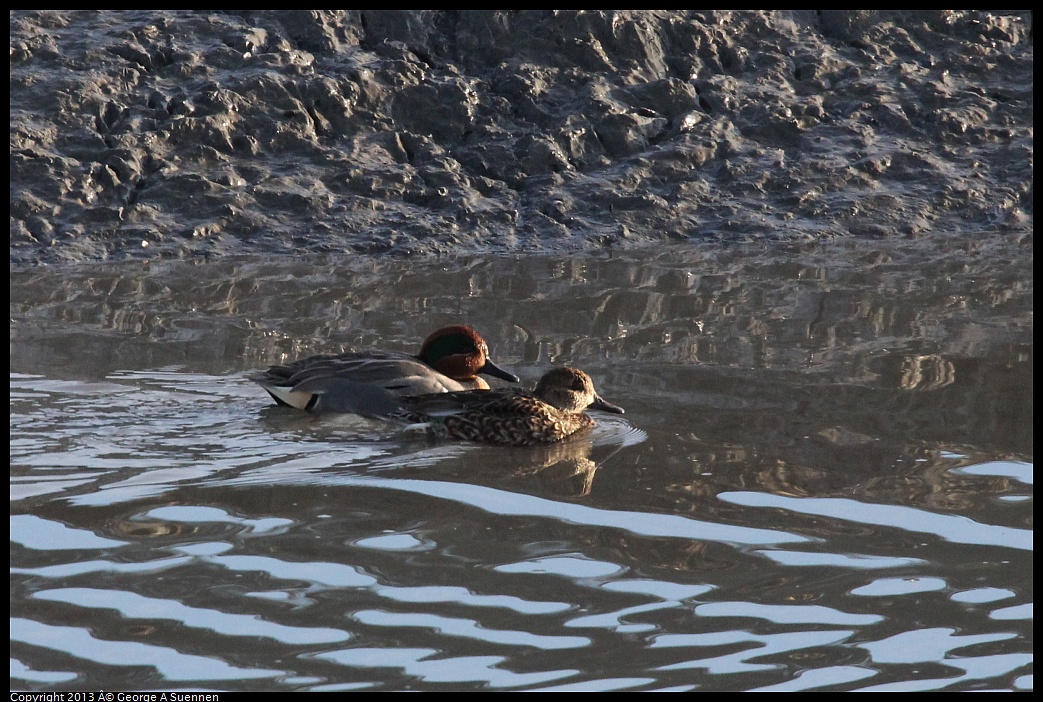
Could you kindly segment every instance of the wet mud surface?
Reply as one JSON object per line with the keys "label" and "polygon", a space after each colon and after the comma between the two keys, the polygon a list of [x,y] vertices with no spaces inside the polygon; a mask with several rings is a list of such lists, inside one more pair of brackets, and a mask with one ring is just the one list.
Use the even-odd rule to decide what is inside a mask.
{"label": "wet mud surface", "polygon": [[797,240],[853,236],[931,240],[956,234],[1024,239],[1032,230],[1033,48],[1030,12],[898,11],[699,12],[695,11],[253,11],[14,11],[10,17],[11,262],[14,266],[135,258],[221,257],[232,254],[561,252],[635,248],[661,242]]}

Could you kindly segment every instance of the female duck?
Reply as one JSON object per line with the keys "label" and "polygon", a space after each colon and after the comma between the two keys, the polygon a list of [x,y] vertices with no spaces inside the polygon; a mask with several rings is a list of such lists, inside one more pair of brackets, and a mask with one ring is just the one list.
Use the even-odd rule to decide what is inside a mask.
{"label": "female duck", "polygon": [[344,378],[304,383],[302,390],[315,393],[317,398],[312,411],[350,412],[366,416],[394,419],[425,428],[432,436],[511,446],[530,446],[559,442],[596,423],[583,410],[590,409],[622,414],[624,410],[603,400],[596,392],[589,376],[578,369],[563,367],[551,370],[542,377],[533,391],[511,388],[486,391],[453,392],[434,395],[397,397],[380,388],[355,382]]}
{"label": "female duck", "polygon": [[402,352],[374,351],[319,355],[305,358],[285,365],[272,366],[266,371],[250,377],[267,391],[278,404],[313,410],[320,394],[328,401],[335,400],[339,380],[375,385],[395,395],[415,395],[489,389],[489,385],[477,374],[485,374],[510,382],[518,382],[519,378],[495,365],[488,357],[488,345],[476,331],[463,324],[438,329],[427,337],[417,356]]}

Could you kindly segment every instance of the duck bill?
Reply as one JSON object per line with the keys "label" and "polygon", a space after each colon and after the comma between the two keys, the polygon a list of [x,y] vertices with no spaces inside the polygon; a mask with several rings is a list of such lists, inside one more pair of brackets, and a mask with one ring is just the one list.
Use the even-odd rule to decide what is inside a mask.
{"label": "duck bill", "polygon": [[624,414],[625,412],[623,408],[607,402],[599,396],[595,394],[595,400],[589,407],[589,409],[598,410],[619,414]]}
{"label": "duck bill", "polygon": [[515,383],[520,382],[520,378],[517,376],[495,365],[492,361],[487,359],[485,365],[477,372],[501,379],[508,382]]}

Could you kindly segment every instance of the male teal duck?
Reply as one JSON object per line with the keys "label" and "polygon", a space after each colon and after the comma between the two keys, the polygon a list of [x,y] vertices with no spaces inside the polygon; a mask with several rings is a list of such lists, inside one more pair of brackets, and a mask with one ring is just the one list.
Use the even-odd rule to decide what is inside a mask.
{"label": "male teal duck", "polygon": [[510,382],[519,382],[518,377],[500,368],[489,359],[487,342],[473,329],[462,324],[440,328],[428,336],[415,356],[404,352],[372,351],[317,355],[282,365],[271,366],[268,370],[250,377],[267,391],[278,404],[314,411],[320,396],[329,401],[340,386],[334,381],[341,380],[377,386],[394,395],[416,395],[489,389],[489,385],[477,375],[484,374]]}
{"label": "male teal duck", "polygon": [[423,427],[435,437],[513,446],[545,445],[560,442],[596,423],[583,410],[592,409],[622,414],[624,410],[603,400],[595,391],[592,380],[584,371],[568,367],[559,367],[546,373],[531,392],[517,388],[396,397],[384,389],[342,378],[303,382],[300,391],[315,393],[317,398],[310,410],[317,412],[349,412],[365,416],[392,419]]}

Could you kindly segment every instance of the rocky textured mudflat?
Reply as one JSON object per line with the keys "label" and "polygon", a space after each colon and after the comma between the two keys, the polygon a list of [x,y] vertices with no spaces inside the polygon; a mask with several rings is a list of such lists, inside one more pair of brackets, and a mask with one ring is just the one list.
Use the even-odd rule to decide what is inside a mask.
{"label": "rocky textured mudflat", "polygon": [[393,254],[589,250],[641,246],[663,241],[798,239],[849,236],[925,238],[954,235],[1023,239],[1032,231],[1033,55],[1031,13],[1014,11],[596,11],[19,11],[10,13],[11,259],[13,265],[127,258],[216,256],[245,253],[389,252]]}

